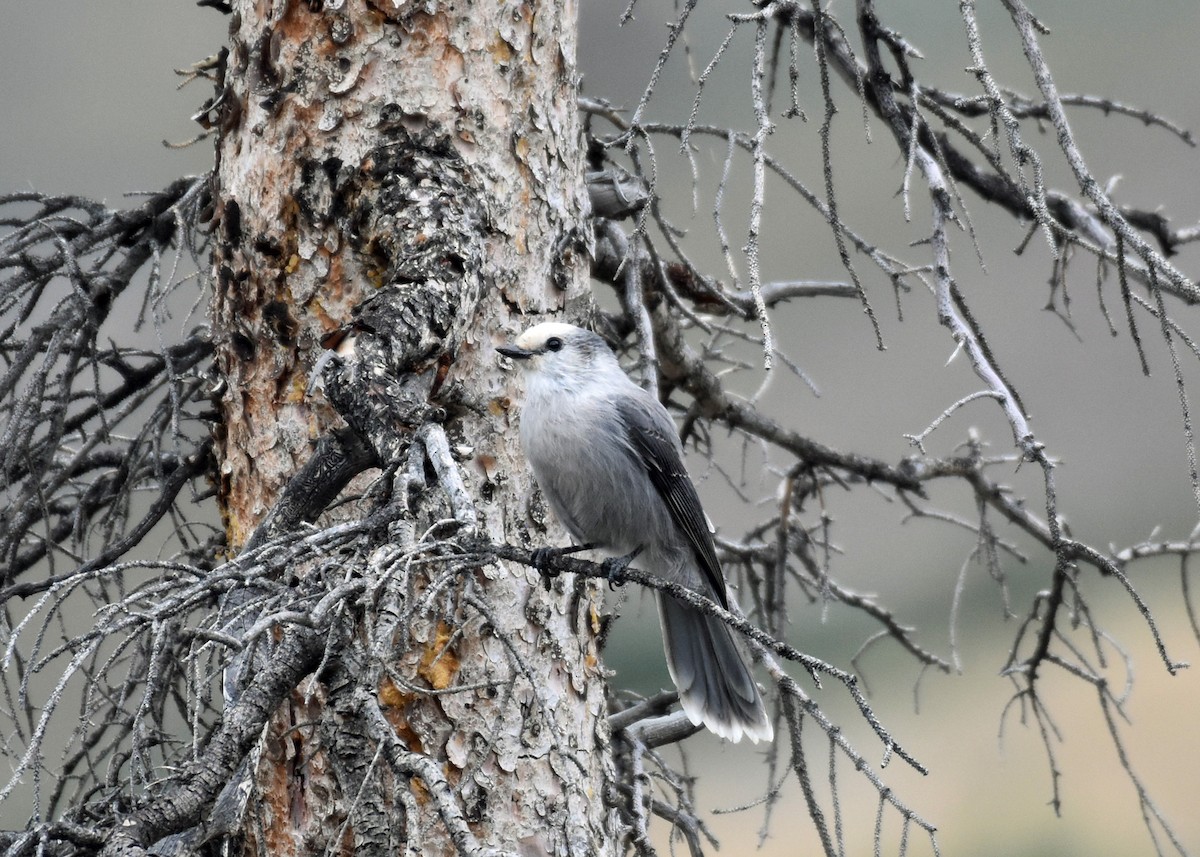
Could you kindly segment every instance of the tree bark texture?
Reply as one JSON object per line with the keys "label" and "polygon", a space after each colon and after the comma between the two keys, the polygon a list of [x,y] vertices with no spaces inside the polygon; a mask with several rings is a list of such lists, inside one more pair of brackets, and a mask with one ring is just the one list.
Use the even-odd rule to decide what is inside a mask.
{"label": "tree bark texture", "polygon": [[[585,294],[590,229],[582,185],[580,130],[576,111],[575,6],[570,0],[483,3],[346,0],[240,0],[233,4],[226,71],[218,99],[221,123],[213,199],[219,239],[214,259],[213,333],[226,386],[220,393],[219,488],[230,549],[243,546],[320,440],[345,422],[370,443],[382,467],[398,467],[412,496],[407,517],[384,539],[366,545],[356,567],[338,569],[342,579],[367,578],[372,596],[348,621],[322,671],[299,686],[269,726],[244,828],[247,853],[442,853],[497,849],[525,854],[606,854],[614,848],[617,820],[603,800],[608,762],[604,688],[597,657],[595,589],[558,583],[550,590],[520,567],[488,567],[431,584],[437,570],[404,576],[422,535],[439,526],[475,527],[495,540],[541,545],[553,538],[520,455],[510,406],[515,380],[500,371],[493,347],[530,322],[521,314],[560,311]],[[324,337],[350,324],[354,346],[342,349],[324,396],[306,393]],[[436,489],[451,460],[474,507],[465,511]],[[322,519],[362,517],[365,504],[351,502]]]}

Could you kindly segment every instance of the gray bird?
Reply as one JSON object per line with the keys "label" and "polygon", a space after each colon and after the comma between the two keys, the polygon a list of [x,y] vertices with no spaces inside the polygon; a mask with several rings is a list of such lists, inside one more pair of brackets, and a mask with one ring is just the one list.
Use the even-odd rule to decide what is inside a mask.
{"label": "gray bird", "polygon": [[[575,540],[619,557],[637,552],[637,566],[728,606],[726,586],[715,551],[708,521],[683,463],[683,451],[673,421],[661,403],[626,376],[612,351],[596,333],[563,323],[549,322],[534,326],[497,351],[520,362],[526,371],[527,389],[521,412],[520,433],[525,454],[552,510]],[[772,740],[772,728],[755,682],[726,625],[663,593],[658,602],[668,667],[688,719],[729,740]]]}

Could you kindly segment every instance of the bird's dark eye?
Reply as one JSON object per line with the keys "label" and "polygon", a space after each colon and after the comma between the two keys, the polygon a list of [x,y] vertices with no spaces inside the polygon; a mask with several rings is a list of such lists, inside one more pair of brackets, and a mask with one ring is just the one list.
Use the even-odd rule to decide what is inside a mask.
{"label": "bird's dark eye", "polygon": [[556,352],[561,350],[563,343],[561,339],[557,337],[551,337],[546,342],[546,349],[550,351]]}

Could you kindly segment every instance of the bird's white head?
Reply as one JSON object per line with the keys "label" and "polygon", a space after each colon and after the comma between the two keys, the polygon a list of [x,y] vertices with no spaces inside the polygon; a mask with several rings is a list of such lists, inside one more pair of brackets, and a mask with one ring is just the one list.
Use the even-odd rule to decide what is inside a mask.
{"label": "bird's white head", "polygon": [[543,322],[526,330],[511,344],[498,347],[499,352],[519,362],[526,371],[536,376],[554,377],[563,383],[577,384],[600,375],[606,375],[613,371],[622,374],[615,356],[601,337],[586,329],[559,322]]}

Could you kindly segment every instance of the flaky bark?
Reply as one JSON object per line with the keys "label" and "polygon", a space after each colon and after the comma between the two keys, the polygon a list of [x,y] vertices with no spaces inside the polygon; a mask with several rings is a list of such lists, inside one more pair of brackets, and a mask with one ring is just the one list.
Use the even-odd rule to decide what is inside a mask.
{"label": "flaky bark", "polygon": [[[558,309],[582,290],[587,258],[574,59],[575,9],[571,2],[435,5],[349,0],[343,3],[235,3],[223,93],[214,202],[220,240],[214,263],[216,346],[225,381],[218,446],[222,504],[230,546],[244,545],[320,438],[341,423],[333,408],[305,394],[325,336],[354,319],[354,331],[328,376],[327,396],[385,467],[399,465],[412,518],[380,542],[365,543],[359,567],[339,569],[346,579],[365,578],[372,596],[340,640],[344,647],[277,712],[267,733],[245,828],[248,853],[398,852],[415,847],[428,854],[501,848],[531,853],[609,854],[615,823],[603,802],[607,736],[594,641],[594,588],[544,590],[526,571],[494,568],[437,582],[408,570],[422,534],[440,520],[510,542],[529,540],[529,482],[509,423],[510,381],[498,369],[492,347],[515,328],[512,312]],[[425,481],[424,454],[443,485],[461,476],[468,497],[485,499],[473,509],[455,508],[454,497],[415,492]],[[335,512],[348,520],[366,515],[360,502]]]}

